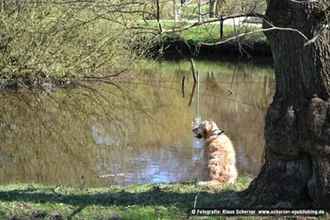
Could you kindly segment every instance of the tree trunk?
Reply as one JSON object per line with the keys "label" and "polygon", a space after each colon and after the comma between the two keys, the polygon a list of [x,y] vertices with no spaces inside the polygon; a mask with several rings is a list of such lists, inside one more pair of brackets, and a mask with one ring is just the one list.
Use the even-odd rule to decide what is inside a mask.
{"label": "tree trunk", "polygon": [[[330,34],[328,30],[321,32],[320,37],[312,44],[305,46],[306,40],[296,32],[277,30],[265,33],[270,43],[273,54],[276,84],[276,93],[266,115],[265,136],[265,162],[258,177],[253,181],[246,192],[246,206],[282,208],[304,208],[309,207],[330,209],[330,69]],[[288,0],[268,0],[268,7],[266,13],[266,19],[276,26],[293,28],[299,30],[310,39],[322,29],[325,21],[325,16],[330,4],[328,0],[311,1],[301,0],[292,1]],[[264,27],[268,27],[268,23],[264,21]]]}
{"label": "tree trunk", "polygon": [[201,0],[198,0],[198,22],[201,22],[202,20],[201,6]]}
{"label": "tree trunk", "polygon": [[160,4],[159,0],[155,0],[156,15],[156,19],[159,25],[160,19]]}
{"label": "tree trunk", "polygon": [[215,9],[216,4],[216,0],[209,0],[209,16],[210,18],[214,18],[215,17],[215,13],[216,7]]}

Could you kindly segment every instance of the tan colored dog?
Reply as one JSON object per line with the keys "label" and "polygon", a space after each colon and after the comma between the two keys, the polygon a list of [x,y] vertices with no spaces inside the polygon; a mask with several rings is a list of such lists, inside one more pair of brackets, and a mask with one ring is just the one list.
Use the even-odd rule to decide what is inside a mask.
{"label": "tan colored dog", "polygon": [[238,173],[236,167],[236,158],[235,151],[233,145],[231,141],[218,127],[213,121],[204,121],[200,123],[193,125],[193,132],[197,138],[201,138],[205,141],[204,148],[204,152],[205,158],[207,162],[207,166],[209,181],[204,182],[200,182],[200,185],[222,185],[226,183],[232,184],[236,181]]}

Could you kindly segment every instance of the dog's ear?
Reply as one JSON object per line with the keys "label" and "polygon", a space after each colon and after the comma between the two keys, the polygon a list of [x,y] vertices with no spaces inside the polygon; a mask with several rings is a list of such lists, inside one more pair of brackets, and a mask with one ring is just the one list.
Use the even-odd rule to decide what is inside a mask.
{"label": "dog's ear", "polygon": [[212,130],[212,123],[209,121],[206,120],[203,122],[204,128],[207,132],[208,131]]}
{"label": "dog's ear", "polygon": [[218,129],[218,126],[217,125],[214,121],[210,121],[210,122],[212,125],[212,130],[217,129]]}
{"label": "dog's ear", "polygon": [[204,121],[204,135],[206,138],[213,135],[218,134],[215,132],[221,132],[221,130],[220,130],[215,122],[210,120],[211,121]]}
{"label": "dog's ear", "polygon": [[210,136],[210,132],[212,131],[212,124],[211,122],[206,120],[206,121],[203,122],[203,129],[204,127],[203,132],[205,138],[206,138]]}

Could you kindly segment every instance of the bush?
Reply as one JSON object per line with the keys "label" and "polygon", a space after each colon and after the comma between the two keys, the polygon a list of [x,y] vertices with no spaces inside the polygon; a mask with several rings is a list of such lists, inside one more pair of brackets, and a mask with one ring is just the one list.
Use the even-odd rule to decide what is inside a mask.
{"label": "bush", "polygon": [[127,65],[131,58],[129,50],[122,47],[125,36],[124,30],[113,22],[101,20],[101,17],[94,13],[92,7],[82,4],[76,5],[43,3],[38,5],[25,3],[24,7],[14,7],[3,9],[0,14],[0,75],[4,78],[19,76],[49,75],[59,77],[67,76],[102,75]]}

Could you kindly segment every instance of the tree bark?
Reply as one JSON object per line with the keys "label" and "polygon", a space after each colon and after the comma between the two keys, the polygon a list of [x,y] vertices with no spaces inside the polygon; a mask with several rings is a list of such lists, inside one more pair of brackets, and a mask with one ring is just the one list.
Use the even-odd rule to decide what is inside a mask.
{"label": "tree bark", "polygon": [[269,27],[269,22],[276,26],[296,29],[300,31],[310,39],[317,34],[320,34],[319,38],[312,44],[305,46],[306,40],[296,32],[288,31],[273,31],[265,33],[271,45],[274,62],[276,85],[276,91],[266,116],[265,135],[265,162],[258,177],[253,181],[245,193],[245,205],[252,207],[285,208],[322,208],[330,210],[330,73],[330,34],[328,30],[320,33],[326,21],[325,16],[330,4],[328,0],[311,1],[301,0],[269,0],[266,15],[268,22],[264,22],[264,27]]}

